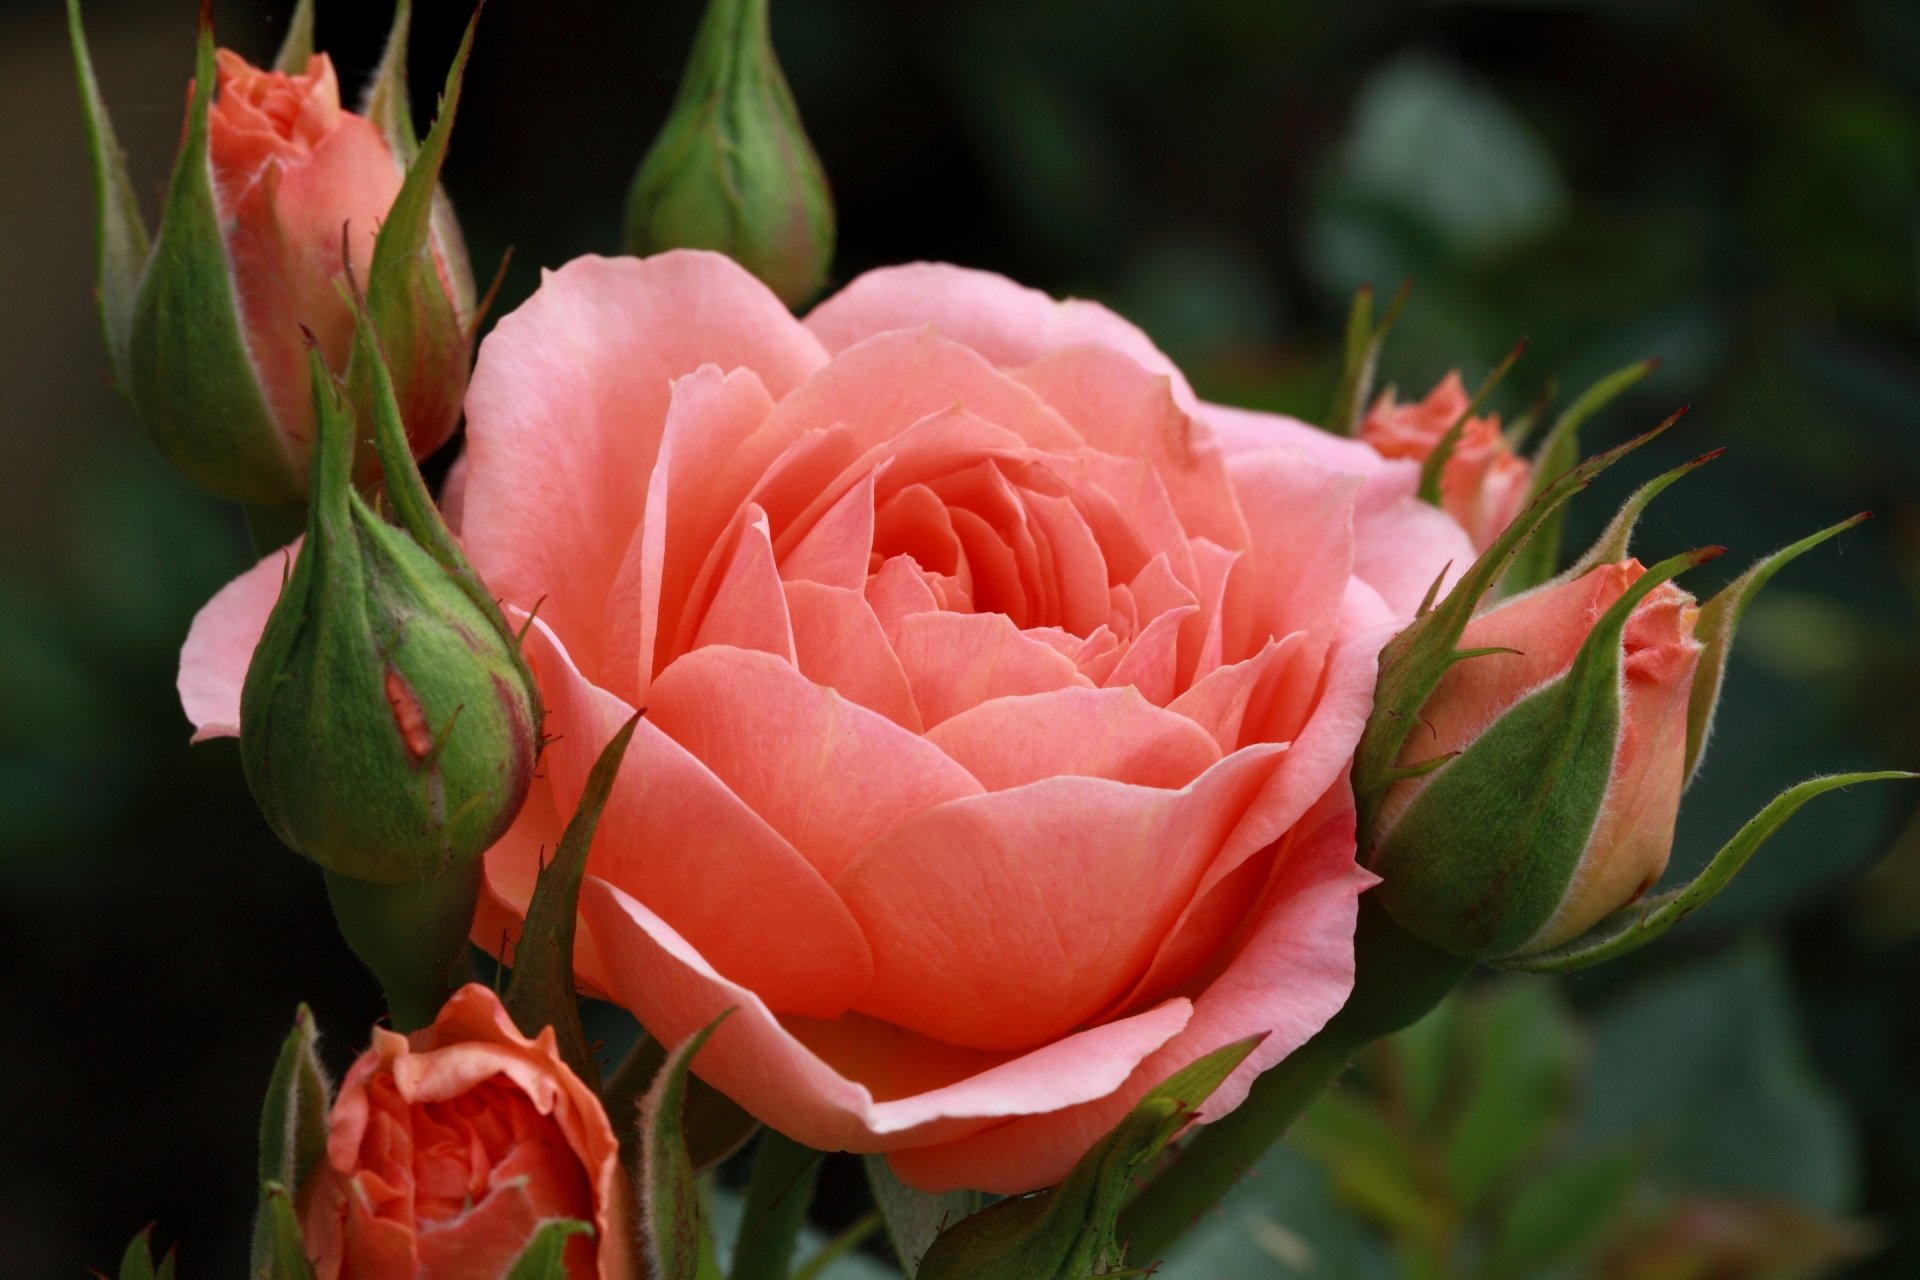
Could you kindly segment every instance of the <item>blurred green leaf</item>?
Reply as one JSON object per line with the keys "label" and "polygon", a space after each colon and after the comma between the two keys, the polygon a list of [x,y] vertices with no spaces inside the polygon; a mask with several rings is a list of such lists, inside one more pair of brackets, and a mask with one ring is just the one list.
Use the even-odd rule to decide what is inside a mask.
{"label": "blurred green leaf", "polygon": [[1575,1260],[1601,1242],[1628,1200],[1641,1166],[1638,1152],[1628,1149],[1579,1156],[1544,1169],[1523,1184],[1501,1218],[1490,1257],[1482,1273],[1486,1280],[1530,1280],[1551,1268]]}
{"label": "blurred green leaf", "polygon": [[1466,1091],[1443,1145],[1443,1157],[1454,1195],[1463,1210],[1473,1212],[1502,1179],[1508,1177],[1572,1115],[1578,1052],[1575,1029],[1554,984],[1544,981],[1520,980],[1499,984],[1464,1012],[1467,1025],[1462,1052]]}

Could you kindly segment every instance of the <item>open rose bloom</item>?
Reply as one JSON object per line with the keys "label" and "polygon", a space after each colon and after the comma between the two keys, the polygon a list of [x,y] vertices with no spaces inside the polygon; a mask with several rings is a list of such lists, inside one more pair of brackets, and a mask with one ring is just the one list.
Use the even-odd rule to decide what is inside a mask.
{"label": "open rose bloom", "polygon": [[[926,264],[873,272],[798,321],[761,285],[721,256],[680,251],[649,259],[580,259],[556,271],[483,345],[466,404],[470,443],[446,503],[472,562],[511,611],[534,618],[527,640],[554,740],[519,822],[489,853],[475,942],[510,959],[539,864],[575,807],[596,754],[635,709],[646,708],[591,849],[575,961],[581,988],[629,1008],[657,1038],[676,1044],[732,1008],[694,1069],[768,1124],[813,1147],[887,1153],[910,1184],[1014,1192],[1053,1182],[1150,1087],[1198,1056],[1254,1034],[1267,1037],[1201,1113],[1214,1117],[1238,1105],[1254,1075],[1298,1047],[1341,1006],[1352,986],[1355,898],[1373,879],[1356,867],[1347,767],[1372,704],[1377,654],[1445,566],[1473,559],[1458,523],[1414,498],[1418,467],[1281,418],[1205,406],[1140,332],[1097,305],[1057,302],[992,275]],[[239,681],[284,571],[276,554],[218,596],[197,620],[182,663],[182,697],[203,733],[235,724]]]}
{"label": "open rose bloom", "polygon": [[[1477,551],[1488,547],[1528,503],[1533,476],[1530,464],[1515,453],[1503,434],[1498,415],[1469,417],[1440,473],[1441,505],[1463,525]],[[1452,371],[1422,401],[1397,402],[1391,389],[1383,392],[1361,422],[1360,437],[1385,457],[1424,461],[1468,408],[1471,400],[1457,371]]]}
{"label": "open rose bloom", "polygon": [[491,990],[469,985],[452,996],[432,1026],[410,1038],[376,1028],[372,1045],[350,1068],[330,1113],[326,1156],[302,1190],[302,1229],[318,1280],[412,1276],[487,1277],[506,1275],[543,1220],[560,1219],[586,1223],[595,1230],[570,1237],[564,1253],[569,1280],[628,1277],[632,1218],[631,1195],[614,1134],[597,1097],[560,1059],[551,1029],[532,1041],[519,1034]]}

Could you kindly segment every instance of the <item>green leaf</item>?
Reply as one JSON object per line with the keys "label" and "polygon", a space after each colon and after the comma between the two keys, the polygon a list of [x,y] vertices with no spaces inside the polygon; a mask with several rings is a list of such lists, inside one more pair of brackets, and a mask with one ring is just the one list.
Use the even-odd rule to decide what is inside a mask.
{"label": "green leaf", "polygon": [[133,1237],[123,1255],[117,1273],[117,1280],[172,1280],[175,1261],[174,1251],[170,1249],[157,1268],[152,1258],[151,1241],[154,1226],[150,1224]]}
{"label": "green leaf", "polygon": [[[1558,416],[1532,459],[1531,497],[1537,498],[1580,462],[1579,427],[1595,413],[1659,367],[1660,361],[1652,358],[1617,370],[1596,381]],[[1506,594],[1516,594],[1552,579],[1557,573],[1565,516],[1564,510],[1555,510],[1542,521],[1538,533],[1516,557],[1501,587]],[[1669,425],[1685,412],[1684,408],[1663,425]]]}
{"label": "green leaf", "polygon": [[[695,1076],[689,1076],[681,1118],[690,1164],[696,1174],[714,1166],[744,1146],[759,1129],[759,1122],[730,1098]],[[667,1055],[658,1042],[644,1035],[603,1083],[602,1094],[611,1126],[620,1138],[624,1154],[630,1163],[636,1158],[640,1132],[634,1120],[644,1093],[657,1077]]]}
{"label": "green leaf", "polygon": [[1502,1216],[1484,1274],[1487,1280],[1530,1280],[1580,1257],[1604,1239],[1634,1191],[1643,1161],[1637,1151],[1624,1149],[1587,1155],[1551,1165],[1526,1179]]}
{"label": "green leaf", "polygon": [[255,1270],[261,1280],[313,1280],[313,1273],[294,1205],[286,1186],[269,1180],[263,1184],[263,1199],[270,1227],[270,1246],[264,1271]]}
{"label": "green leaf", "polygon": [[1410,295],[1411,281],[1401,284],[1376,326],[1372,318],[1373,293],[1370,286],[1363,286],[1356,292],[1349,314],[1346,332],[1343,372],[1328,423],[1328,430],[1340,436],[1354,435],[1365,415],[1367,403],[1371,395],[1379,357],[1387,337]]}
{"label": "green leaf", "polygon": [[1435,1006],[1431,1012],[1382,1044],[1391,1067],[1390,1082],[1396,1104],[1405,1108],[1414,1125],[1424,1129],[1436,1126],[1443,1106],[1453,1086],[1455,1046],[1462,1018],[1462,1001],[1451,996]]}
{"label": "green leaf", "polygon": [[543,1027],[553,1027],[562,1057],[581,1079],[597,1090],[600,1079],[580,1020],[573,963],[579,893],[592,841],[627,747],[643,713],[636,713],[605,745],[590,772],[577,807],[551,859],[539,870],[521,936],[514,949],[513,970],[502,1002],[524,1034],[533,1036]]}
{"label": "green leaf", "polygon": [[1327,1169],[1337,1198],[1395,1236],[1431,1239],[1442,1227],[1443,1206],[1427,1185],[1412,1141],[1372,1101],[1349,1092],[1328,1092],[1301,1116],[1289,1136],[1289,1143]]}
{"label": "green leaf", "polygon": [[1441,504],[1441,482],[1445,467],[1455,450],[1469,421],[1482,409],[1494,390],[1525,351],[1528,342],[1523,338],[1489,373],[1466,406],[1423,461],[1419,485],[1419,497],[1436,507]]}
{"label": "green leaf", "polygon": [[169,185],[159,233],[132,304],[124,379],[145,434],[175,469],[195,484],[236,502],[265,506],[293,503],[304,496],[306,482],[271,414],[246,345],[212,182],[209,154],[209,112],[216,82],[212,28],[203,24],[199,37],[193,93],[185,136]]}
{"label": "green leaf", "polygon": [[1612,775],[1620,728],[1622,635],[1631,611],[1658,585],[1720,552],[1715,548],[1676,556],[1653,566],[1614,602],[1586,636],[1569,670],[1511,706],[1470,744],[1439,767],[1367,857],[1367,865],[1386,881],[1373,892],[1399,923],[1414,935],[1462,956],[1495,957],[1517,954],[1549,925],[1563,904],[1586,851]]}
{"label": "green leaf", "polygon": [[892,1248],[904,1274],[912,1280],[934,1239],[943,1230],[978,1211],[982,1200],[977,1192],[963,1190],[934,1195],[907,1186],[894,1175],[884,1155],[868,1155],[864,1159],[868,1182]]}
{"label": "green leaf", "polygon": [[1559,947],[1531,955],[1501,960],[1502,967],[1533,972],[1573,971],[1637,950],[1666,932],[1721,892],[1758,849],[1807,802],[1829,791],[1867,782],[1918,779],[1920,774],[1899,771],[1875,771],[1826,776],[1805,781],[1783,792],[1749,820],[1688,885],[1645,898],[1608,916],[1583,935]]}
{"label": "green leaf", "polygon": [[690,1064],[731,1009],[713,1022],[681,1044],[667,1058],[641,1104],[639,1120],[641,1140],[636,1180],[641,1246],[650,1280],[694,1280],[698,1276],[702,1236],[698,1193],[681,1120]]}
{"label": "green leaf", "polygon": [[315,53],[314,32],[314,0],[299,0],[288,21],[287,30],[273,65],[275,71],[290,74],[304,73],[308,61]]}
{"label": "green leaf", "polygon": [[[311,1011],[304,1003],[297,1009],[294,1028],[286,1039],[270,1079],[260,1121],[258,1175],[261,1182],[285,1186],[297,1200],[308,1174],[324,1158],[331,1089],[316,1051],[317,1031]],[[273,1221],[264,1200],[255,1220],[252,1254],[252,1272],[258,1274],[269,1260],[273,1244]]]}
{"label": "green leaf", "polygon": [[734,1251],[730,1280],[786,1280],[798,1236],[805,1221],[818,1176],[822,1153],[802,1145],[769,1128],[758,1139],[746,1201]]}
{"label": "green leaf", "polygon": [[130,389],[128,348],[135,299],[150,250],[149,235],[106,107],[99,91],[81,21],[79,0],[67,0],[68,23],[89,147],[96,204],[96,274],[100,317],[114,382],[124,394]]}
{"label": "green leaf", "polygon": [[1649,1157],[1648,1176],[1667,1193],[1751,1196],[1791,1200],[1833,1214],[1852,1209],[1860,1173],[1854,1128],[1839,1097],[1817,1074],[1795,1014],[1798,1001],[1778,951],[1761,943],[1729,949],[1701,962],[1665,969],[1599,1010],[1593,1024],[1593,1051],[1580,1137],[1589,1143],[1639,1142]]}
{"label": "green leaf", "polygon": [[1217,1212],[1206,1213],[1169,1253],[1155,1275],[1157,1280],[1280,1280],[1297,1276],[1313,1280],[1402,1280],[1380,1236],[1333,1195],[1328,1173],[1283,1143],[1261,1160],[1254,1172],[1225,1198]]}
{"label": "green leaf", "polygon": [[1579,464],[1548,483],[1535,500],[1494,540],[1437,606],[1428,606],[1382,650],[1374,707],[1357,750],[1352,774],[1358,811],[1359,846],[1363,856],[1370,853],[1376,838],[1372,827],[1380,804],[1393,781],[1399,755],[1428,697],[1458,657],[1457,643],[1481,600],[1549,515],[1616,461],[1671,425],[1671,418],[1652,431]]}
{"label": "green leaf", "polygon": [[593,1235],[593,1228],[588,1222],[556,1218],[541,1221],[526,1245],[501,1280],[567,1280],[568,1272],[565,1261],[565,1251],[568,1240],[577,1235]]}
{"label": "green leaf", "polygon": [[1003,1200],[953,1226],[937,1237],[918,1269],[917,1280],[1071,1280],[1096,1275],[1141,1274],[1123,1269],[1125,1244],[1117,1238],[1115,1219],[1132,1186],[1135,1170],[1159,1152],[1188,1124],[1195,1110],[1255,1048],[1259,1036],[1224,1047],[1192,1063],[1147,1094],[1119,1124],[1089,1150],[1059,1186],[1028,1196]]}
{"label": "green leaf", "polygon": [[1443,1160],[1454,1197],[1462,1209],[1471,1213],[1569,1118],[1575,1099],[1578,1050],[1573,1022],[1553,984],[1524,979],[1505,982],[1474,1002],[1465,1015],[1469,1031],[1465,1046],[1467,1088],[1443,1141]]}
{"label": "green leaf", "polygon": [[1690,694],[1685,771],[1689,782],[1697,772],[1711,729],[1735,632],[1748,606],[1775,574],[1802,554],[1871,517],[1865,511],[1786,546],[1755,563],[1701,607],[1694,634],[1703,646]]}

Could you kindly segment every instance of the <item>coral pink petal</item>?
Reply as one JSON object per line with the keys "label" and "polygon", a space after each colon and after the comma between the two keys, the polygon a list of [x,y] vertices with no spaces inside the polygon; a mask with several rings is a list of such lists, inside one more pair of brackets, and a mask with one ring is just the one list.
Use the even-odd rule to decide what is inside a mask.
{"label": "coral pink petal", "polygon": [[[1139,1062],[1178,1035],[1191,1011],[1187,1000],[1173,1000],[1137,1016],[1081,1032],[932,1091],[876,1102],[868,1088],[838,1073],[779,1023],[754,988],[726,980],[680,935],[632,896],[589,876],[581,896],[582,913],[610,968],[612,995],[664,1043],[677,1044],[731,1010],[693,1065],[698,1075],[747,1106],[759,1119],[807,1145],[826,1150],[880,1151],[970,1134],[1009,1117],[1042,1114],[1100,1098],[1126,1081]],[[935,1071],[954,1062],[952,1049],[935,1045]]]}
{"label": "coral pink petal", "polygon": [[1076,346],[1046,356],[1015,375],[1074,425],[1094,449],[1117,456],[1149,459],[1160,473],[1185,532],[1228,548],[1246,547],[1248,534],[1219,450],[1206,428],[1189,417],[1176,402],[1168,374],[1151,372],[1132,358],[1105,346]]}
{"label": "coral pink petal", "polygon": [[1279,640],[1269,640],[1257,654],[1243,661],[1215,668],[1167,704],[1167,710],[1187,717],[1213,737],[1223,752],[1235,751],[1243,740],[1243,725],[1252,694],[1283,649],[1292,649],[1305,645],[1305,633],[1296,633]]}
{"label": "coral pink petal", "polygon": [[1435,581],[1445,575],[1438,600],[1473,563],[1477,553],[1465,532],[1448,513],[1416,498],[1404,497],[1357,513],[1354,575],[1371,585],[1400,619],[1411,619]]}
{"label": "coral pink petal", "polygon": [[786,599],[775,560],[765,513],[750,503],[740,523],[733,553],[723,570],[712,601],[701,620],[694,643],[695,647],[728,646],[771,653],[792,663],[794,659],[794,641],[786,607]]}
{"label": "coral pink petal", "polygon": [[497,594],[526,609],[544,597],[540,615],[582,652],[577,659],[591,676],[599,675],[607,606],[623,558],[642,517],[675,379],[706,365],[752,368],[771,396],[781,397],[826,362],[825,352],[766,287],[721,254],[681,251],[646,259],[582,257],[547,275],[533,297],[498,323],[482,346],[466,400],[468,470],[462,534],[474,566]]}
{"label": "coral pink petal", "polygon": [[1201,1119],[1217,1119],[1243,1102],[1254,1077],[1303,1045],[1345,1002],[1353,985],[1353,936],[1358,894],[1375,880],[1354,866],[1351,803],[1348,799],[1313,832],[1305,834],[1267,895],[1256,925],[1222,974],[1194,1000],[1194,1013],[1185,1030],[1135,1070],[1125,1087],[1090,1104],[1006,1124],[953,1142],[894,1152],[888,1159],[897,1174],[909,1184],[931,1193],[966,1187],[1011,1194],[1056,1181],[1152,1087],[1201,1056],[1254,1034],[1267,1037],[1202,1107]]}
{"label": "coral pink petal", "polygon": [[896,555],[886,559],[878,571],[867,582],[864,593],[870,607],[890,639],[896,638],[901,624],[908,615],[938,611],[940,606],[920,569],[909,556]]}
{"label": "coral pink petal", "polygon": [[891,636],[924,723],[929,727],[991,699],[1091,684],[1073,662],[1044,642],[1024,636],[1003,614],[967,614],[938,611],[909,613],[900,618]]}
{"label": "coral pink petal", "polygon": [[788,663],[757,652],[719,647],[696,650],[672,664],[654,683],[648,721],[706,765],[729,790],[784,837],[828,880],[835,878],[858,850],[929,807],[982,793],[979,781],[936,747],[887,718],[811,682]]}
{"label": "coral pink petal", "polygon": [[239,735],[241,695],[247,669],[287,576],[299,551],[300,540],[269,554],[221,589],[195,615],[182,649],[176,687],[186,716],[195,727],[192,742]]}
{"label": "coral pink petal", "polygon": [[1134,638],[1120,661],[1102,683],[1107,687],[1132,687],[1155,706],[1165,706],[1175,697],[1178,672],[1179,637],[1184,623],[1199,612],[1197,606],[1190,605],[1165,611],[1152,619],[1141,633]]}
{"label": "coral pink petal", "polygon": [[[870,953],[855,921],[829,886],[800,853],[709,769],[649,718],[641,719],[627,752],[593,844],[587,871],[628,889],[647,902],[732,978],[754,987],[775,1009],[820,1017],[834,1017],[856,1000],[869,981]],[[633,712],[627,704],[586,682],[548,630],[536,620],[527,644],[547,703],[547,731],[558,736],[542,758],[560,814],[571,814],[599,751]],[[793,670],[778,658],[753,654],[766,664]],[[701,653],[744,655],[744,651],[715,648]]]}
{"label": "coral pink petal", "polygon": [[788,614],[791,621],[799,670],[806,678],[884,716],[914,733],[920,733],[924,727],[905,673],[879,621],[861,591],[823,585],[809,580],[785,584]]}
{"label": "coral pink petal", "polygon": [[1171,789],[1183,787],[1218,761],[1222,754],[1210,736],[1192,721],[1152,705],[1132,688],[1097,689],[1069,688],[1046,693],[995,699],[945,720],[926,736],[992,791],[1000,791],[1057,776],[1102,778],[1138,786]]}
{"label": "coral pink petal", "polygon": [[875,537],[875,475],[869,471],[851,488],[800,538],[794,547],[780,559],[780,577],[789,582],[802,580],[833,587],[859,589],[866,584]]}
{"label": "coral pink petal", "polygon": [[1129,988],[1274,769],[1280,748],[1260,747],[1227,758],[1180,791],[1157,790],[1088,778],[1058,777],[930,809],[864,849],[835,882],[873,946],[876,977],[857,1008],[946,1042],[980,1048],[1014,1048],[1041,1044],[1068,1032]]}
{"label": "coral pink petal", "polygon": [[1269,639],[1307,632],[1304,656],[1316,664],[1330,642],[1354,562],[1354,506],[1359,479],[1326,469],[1302,453],[1276,449],[1233,456],[1230,471],[1250,528],[1252,550],[1236,565],[1226,590],[1227,651],[1241,656],[1255,652]]}
{"label": "coral pink petal", "polygon": [[878,269],[861,275],[810,313],[806,323],[829,349],[837,352],[873,334],[928,325],[1004,367],[1021,367],[1063,347],[1094,343],[1125,353],[1146,369],[1173,379],[1184,394],[1185,379],[1139,328],[1099,304],[1075,299],[1060,301],[997,274],[945,264],[921,262]]}

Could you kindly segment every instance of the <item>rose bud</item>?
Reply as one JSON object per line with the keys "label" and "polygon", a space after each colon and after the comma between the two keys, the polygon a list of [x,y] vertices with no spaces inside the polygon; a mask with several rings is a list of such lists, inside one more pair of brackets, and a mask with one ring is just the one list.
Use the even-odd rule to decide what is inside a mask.
{"label": "rose bud", "polygon": [[632,1196],[619,1159],[619,1145],[598,1098],[561,1060],[551,1028],[530,1040],[518,1033],[493,992],[470,984],[452,995],[431,1026],[409,1037],[376,1027],[372,1045],[348,1071],[329,1115],[325,1157],[302,1187],[299,1209],[303,1237],[317,1280],[363,1277],[504,1277],[546,1220],[586,1224],[565,1243],[568,1280],[631,1276]]}
{"label": "rose bud", "polygon": [[[336,71],[327,56],[290,44],[273,70],[257,68],[232,51],[214,49],[211,29],[203,24],[184,134],[152,247],[94,85],[74,4],[69,11],[93,146],[100,217],[99,299],[113,371],[150,440],[187,479],[225,498],[257,506],[291,505],[303,498],[316,426],[307,385],[307,344],[316,343],[330,371],[345,373],[355,320],[340,283],[348,270],[371,282],[376,315],[406,315],[390,337],[404,418],[417,457],[439,448],[457,425],[469,364],[475,301],[464,248],[445,201],[434,190],[443,146],[422,151],[403,110],[388,104],[382,121],[342,109]],[[369,102],[394,103],[404,58],[405,8]],[[379,472],[370,450],[358,458],[358,478],[370,484]],[[408,190],[416,190],[420,217],[407,216]]]}
{"label": "rose bud", "polygon": [[[243,764],[250,787],[270,825],[287,844],[339,876],[379,884],[427,881],[476,857],[506,829],[525,799],[537,753],[538,719],[533,689],[514,637],[476,589],[409,533],[386,522],[351,484],[354,411],[315,353],[313,360],[314,409],[319,426],[307,537],[247,669],[239,720]],[[396,505],[414,494],[389,480]],[[390,406],[381,428],[399,437]],[[410,468],[401,442],[391,447]]]}
{"label": "rose bud", "polygon": [[1644,569],[1636,559],[1607,564],[1509,600],[1467,624],[1460,648],[1471,654],[1450,668],[1426,703],[1400,754],[1401,779],[1387,792],[1374,825],[1375,843],[1365,863],[1385,880],[1375,893],[1408,932],[1457,954],[1486,958],[1521,956],[1556,946],[1640,896],[1659,879],[1669,856],[1685,773],[1689,694],[1702,647],[1695,639],[1696,602],[1666,580],[1703,554]]}
{"label": "rose bud", "polygon": [[[1529,500],[1532,467],[1514,452],[1501,430],[1498,415],[1469,417],[1440,474],[1441,505],[1467,532],[1476,550],[1485,550]],[[1384,457],[1425,461],[1469,407],[1470,399],[1457,371],[1451,372],[1421,401],[1398,403],[1391,388],[1381,393],[1361,423],[1359,436]]]}
{"label": "rose bud", "polygon": [[834,249],[835,217],[825,174],[804,132],[789,87],[774,54],[768,29],[768,0],[710,0],[671,114],[643,161],[630,191],[626,216],[626,249],[639,256],[676,247],[723,251],[761,279],[790,307],[809,300],[824,282]]}

